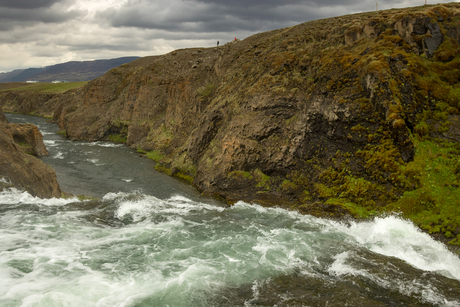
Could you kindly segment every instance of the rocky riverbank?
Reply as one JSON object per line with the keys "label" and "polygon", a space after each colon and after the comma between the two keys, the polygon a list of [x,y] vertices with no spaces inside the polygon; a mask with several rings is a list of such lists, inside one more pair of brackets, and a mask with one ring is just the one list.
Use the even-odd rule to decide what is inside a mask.
{"label": "rocky riverbank", "polygon": [[363,218],[382,213],[397,211],[410,218],[419,226],[455,244],[460,244],[459,180],[460,132],[458,127],[460,95],[460,4],[454,3],[358,14],[314,21],[288,28],[257,34],[241,41],[231,42],[219,47],[178,50],[162,56],[146,57],[113,69],[79,89],[42,100],[21,99],[18,91],[0,94],[4,110],[52,116],[70,139],[121,141],[157,162],[157,169],[189,181],[205,194],[223,198],[230,204],[238,200],[288,207],[310,214],[329,217],[353,216]]}
{"label": "rocky riverbank", "polygon": [[33,125],[29,124],[21,125],[8,123],[2,111],[0,109],[0,190],[6,187],[15,187],[27,191],[32,195],[44,198],[61,197],[61,191],[54,170],[34,156],[41,156],[49,154],[44,146],[41,132]]}

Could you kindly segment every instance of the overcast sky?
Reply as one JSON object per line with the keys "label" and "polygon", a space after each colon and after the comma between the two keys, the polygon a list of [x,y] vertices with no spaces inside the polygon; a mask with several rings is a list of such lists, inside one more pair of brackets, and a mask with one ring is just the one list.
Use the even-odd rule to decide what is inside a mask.
{"label": "overcast sky", "polygon": [[[125,56],[142,56],[163,54],[175,49],[191,47],[210,47],[215,45],[217,40],[224,43],[236,37],[242,39],[259,32],[295,25],[306,21],[359,12],[375,10],[376,0],[174,0],[0,0],[0,72],[10,71],[16,69],[46,66],[71,61],[107,59]],[[379,9],[424,5],[425,0],[379,0]],[[428,0],[428,4],[441,3],[442,1]]]}

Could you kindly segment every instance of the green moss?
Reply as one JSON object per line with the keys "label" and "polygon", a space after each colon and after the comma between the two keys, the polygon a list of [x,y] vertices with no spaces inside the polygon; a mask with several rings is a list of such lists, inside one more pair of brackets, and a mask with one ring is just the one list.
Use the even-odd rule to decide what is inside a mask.
{"label": "green moss", "polygon": [[156,147],[161,149],[168,148],[174,136],[171,131],[165,124],[166,123],[162,123],[157,129],[153,130],[151,130],[147,138],[147,140],[155,143]]}
{"label": "green moss", "polygon": [[66,138],[68,137],[67,132],[67,130],[65,129],[58,131],[57,134],[61,135]]}
{"label": "green moss", "polygon": [[453,245],[460,246],[460,234],[458,235],[457,236],[457,237],[449,242],[449,244]]}
{"label": "green moss", "polygon": [[[77,197],[79,201],[92,201],[99,200],[98,198],[82,195],[78,195]],[[66,198],[71,198],[75,196],[73,195],[71,195],[68,197]]]}
{"label": "green moss", "polygon": [[352,127],[351,130],[351,131],[356,132],[364,132],[368,131],[368,128],[365,127],[360,124],[357,125]]}
{"label": "green moss", "polygon": [[297,187],[298,186],[294,183],[286,179],[287,180],[284,180],[280,186],[280,189],[283,190],[287,191],[290,190],[295,190]]}
{"label": "green moss", "polygon": [[393,143],[392,139],[382,139],[378,145],[368,144],[364,150],[360,150],[355,154],[359,157],[363,159],[366,172],[372,179],[384,182],[386,181],[391,182],[395,178],[392,175],[398,171],[402,161],[400,153],[397,147]]}
{"label": "green moss", "polygon": [[338,205],[349,211],[354,217],[359,218],[366,218],[377,215],[379,213],[375,210],[370,210],[367,208],[359,205],[355,203],[351,202],[346,199],[340,198],[331,198],[326,201],[326,204]]}
{"label": "green moss", "polygon": [[154,150],[147,153],[146,152],[146,157],[157,162],[158,162],[164,158],[165,157],[161,152],[157,150]]}
{"label": "green moss", "polygon": [[331,198],[335,196],[335,193],[333,188],[321,183],[317,183],[315,184],[314,185],[314,189],[316,194],[319,199],[327,199]]}
{"label": "green moss", "polygon": [[414,132],[418,134],[420,138],[421,137],[428,136],[432,130],[430,126],[424,121],[420,121],[414,128]]}
{"label": "green moss", "polygon": [[117,143],[126,143],[127,139],[128,138],[124,135],[110,135],[109,138],[110,141]]}
{"label": "green moss", "polygon": [[253,178],[253,176],[249,172],[238,170],[234,170],[236,171],[229,172],[228,175],[229,178],[242,178],[250,180],[254,179]]}
{"label": "green moss", "polygon": [[174,158],[171,162],[171,167],[173,167],[179,170],[179,172],[186,174],[188,174],[187,176],[193,177],[197,176],[196,175],[197,170],[195,165],[192,161],[188,156],[189,155],[185,152],[179,156]]}
{"label": "green moss", "polygon": [[261,188],[266,190],[270,190],[270,184],[269,182],[270,178],[269,176],[264,174],[261,170],[257,169],[253,171],[253,175],[257,183],[256,187]]}
{"label": "green moss", "polygon": [[154,168],[158,171],[166,174],[170,176],[172,176],[172,172],[171,169],[160,163],[157,163]]}
{"label": "green moss", "polygon": [[175,177],[177,177],[186,181],[190,184],[193,184],[194,177],[183,173],[181,172],[176,172],[172,175]]}
{"label": "green moss", "polygon": [[[417,152],[414,161],[409,163],[407,167],[411,167],[421,173],[419,187],[412,191],[405,192],[399,200],[388,207],[398,211],[418,224],[421,228],[433,233],[438,232],[448,233],[447,232],[455,233],[456,229],[460,229],[460,183],[456,172],[460,158],[460,144],[443,141],[433,141],[427,140],[419,141],[415,140]],[[454,238],[453,234],[448,237]]]}
{"label": "green moss", "polygon": [[214,83],[211,82],[202,87],[197,90],[197,94],[199,99],[203,99],[207,98],[211,96],[215,90],[216,87]]}

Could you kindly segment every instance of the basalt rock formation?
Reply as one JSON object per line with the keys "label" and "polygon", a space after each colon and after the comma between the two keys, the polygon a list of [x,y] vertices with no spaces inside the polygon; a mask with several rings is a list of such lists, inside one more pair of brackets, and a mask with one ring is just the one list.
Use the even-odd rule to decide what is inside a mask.
{"label": "basalt rock formation", "polygon": [[1,110],[0,108],[0,123],[6,123],[8,122],[6,117]]}
{"label": "basalt rock formation", "polygon": [[6,112],[28,114],[35,114],[39,110],[39,114],[43,116],[52,117],[52,116],[56,110],[58,104],[56,101],[61,95],[54,93],[38,93],[26,91],[8,91],[6,92],[0,92],[0,105],[2,106],[2,110]]}
{"label": "basalt rock formation", "polygon": [[28,124],[24,125],[14,124],[8,124],[4,115],[0,109],[0,190],[6,187],[14,186],[19,189],[26,190],[32,195],[44,198],[61,197],[61,191],[57,181],[55,171],[50,167],[32,155],[46,155],[48,154],[43,142],[41,134],[35,126]]}
{"label": "basalt rock formation", "polygon": [[47,156],[48,152],[43,142],[43,138],[41,133],[38,128],[34,125],[30,124],[7,124],[3,126],[6,128],[6,132],[12,136],[15,143],[21,146],[24,152],[36,156]]}
{"label": "basalt rock formation", "polygon": [[[230,203],[241,199],[262,204],[288,206],[304,212],[324,216],[363,215],[388,209],[397,209],[413,216],[436,208],[436,197],[425,190],[419,194],[407,194],[424,186],[426,171],[413,166],[418,142],[435,140],[452,142],[454,148],[445,155],[448,160],[457,155],[456,146],[460,139],[458,124],[460,96],[460,3],[438,5],[358,14],[309,22],[292,27],[259,34],[215,48],[178,50],[162,56],[146,57],[113,69],[81,89],[66,93],[45,103],[47,111],[38,104],[29,104],[31,112],[47,114],[54,109],[54,119],[70,139],[123,141],[136,150],[157,161],[157,169],[188,180],[205,194],[223,197]],[[458,180],[455,172],[446,184],[455,193]],[[419,224],[441,225],[446,218],[423,222],[421,214]],[[453,237],[460,232],[460,220],[455,225],[449,232]],[[399,201],[408,195],[415,195],[408,204]],[[412,204],[425,203],[423,209]],[[442,227],[433,231],[448,232]],[[437,158],[444,158],[443,154],[436,152]],[[419,152],[426,148],[420,145]]]}

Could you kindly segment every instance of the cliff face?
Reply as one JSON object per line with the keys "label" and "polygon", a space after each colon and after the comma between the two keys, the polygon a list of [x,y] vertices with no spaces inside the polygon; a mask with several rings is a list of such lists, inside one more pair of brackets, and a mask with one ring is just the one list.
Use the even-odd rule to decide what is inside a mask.
{"label": "cliff face", "polygon": [[[416,214],[436,207],[436,199],[424,184],[426,171],[414,166],[413,160],[421,155],[423,146],[415,147],[419,142],[448,140],[456,145],[460,139],[458,124],[460,96],[460,3],[366,13],[314,21],[284,29],[259,34],[215,48],[178,50],[163,56],[146,57],[113,69],[79,90],[66,93],[45,103],[32,105],[31,110],[39,114],[49,114],[44,109],[55,110],[54,118],[71,139],[104,140],[120,140],[158,162],[157,169],[188,180],[206,194],[224,197],[230,203],[239,199],[265,204],[290,206],[306,213],[339,216],[345,214],[360,216],[385,209],[406,210],[406,214]],[[400,202],[401,197],[426,187],[409,201],[431,204],[419,210]],[[456,157],[456,148],[446,153],[436,153],[437,157]],[[454,173],[450,184],[455,194],[458,179]],[[429,157],[435,150],[428,148]]]}
{"label": "cliff face", "polygon": [[31,124],[5,124],[4,127],[6,131],[13,139],[16,144],[20,145],[24,152],[36,156],[47,156],[48,152],[43,142],[43,138],[41,133],[37,127]]}
{"label": "cliff face", "polygon": [[41,134],[35,126],[29,125],[8,124],[4,115],[0,109],[0,191],[3,187],[12,186],[27,191],[32,195],[44,198],[61,197],[61,191],[54,170],[40,160],[31,155],[44,155],[48,154],[44,145]]}
{"label": "cliff face", "polygon": [[41,116],[52,117],[58,105],[59,105],[56,100],[61,95],[52,93],[37,93],[25,91],[11,91],[9,92],[0,92],[0,105],[5,113],[6,112],[28,114],[34,114],[39,113]]}

